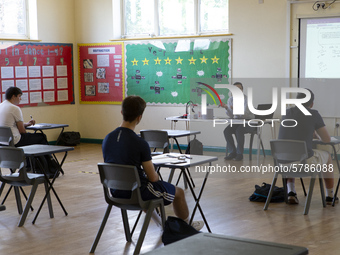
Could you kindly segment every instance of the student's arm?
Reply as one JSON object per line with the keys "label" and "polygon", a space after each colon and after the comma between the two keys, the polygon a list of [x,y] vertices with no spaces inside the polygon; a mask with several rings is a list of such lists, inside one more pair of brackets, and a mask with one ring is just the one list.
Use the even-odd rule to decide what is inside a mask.
{"label": "student's arm", "polygon": [[26,133],[25,125],[24,125],[23,121],[20,121],[16,122],[17,127],[20,133]]}
{"label": "student's arm", "polygon": [[142,161],[142,165],[145,172],[149,181],[152,182],[157,182],[159,179],[159,177],[155,170],[154,166],[151,160],[143,162]]}
{"label": "student's arm", "polygon": [[325,126],[322,127],[316,130],[317,135],[320,137],[321,141],[327,143],[331,141],[330,135],[329,134]]}

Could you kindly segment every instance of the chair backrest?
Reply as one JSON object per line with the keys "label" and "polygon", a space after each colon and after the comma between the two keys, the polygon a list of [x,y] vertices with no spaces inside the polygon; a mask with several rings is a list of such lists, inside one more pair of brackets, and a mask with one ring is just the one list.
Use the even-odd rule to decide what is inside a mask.
{"label": "chair backrest", "polygon": [[169,151],[169,140],[167,131],[155,130],[141,130],[140,133],[141,133],[141,137],[146,141],[147,141],[151,149],[153,149],[153,151],[156,151],[156,149],[161,149],[163,153],[168,153]]}
{"label": "chair backrest", "polygon": [[[142,200],[139,187],[140,188],[141,184],[137,168],[135,166],[127,165],[123,165],[108,163],[98,163],[98,168],[101,182],[103,186],[105,199],[108,204],[111,204],[123,209],[132,210],[140,210],[147,207],[148,202]],[[131,198],[116,198],[111,195],[110,189],[117,190],[131,191]]]}
{"label": "chair backrest", "polygon": [[304,163],[305,161],[308,157],[308,153],[305,141],[289,140],[282,139],[278,139],[276,140],[271,140],[270,142],[271,148],[271,152],[274,159],[274,161],[276,165],[281,164],[287,164],[293,162],[299,162]]}
{"label": "chair backrest", "polygon": [[6,126],[0,126],[0,145],[2,146],[6,145],[7,146],[14,146],[14,140],[11,128]]}
{"label": "chair backrest", "polygon": [[9,176],[3,177],[0,170],[0,180],[4,182],[7,182],[8,180],[13,181],[24,181],[28,180],[28,179],[25,167],[26,165],[26,161],[23,149],[14,147],[6,146],[0,146],[0,168],[6,168],[11,169],[11,172],[15,172],[15,170],[19,169],[19,175],[13,176],[14,177]]}
{"label": "chair backrest", "polygon": [[[259,119],[263,120],[268,119],[272,119],[274,114],[274,111],[273,113],[266,115],[256,115],[255,113],[255,119]],[[257,110],[267,110],[271,108],[272,106],[272,104],[259,104],[257,108]]]}

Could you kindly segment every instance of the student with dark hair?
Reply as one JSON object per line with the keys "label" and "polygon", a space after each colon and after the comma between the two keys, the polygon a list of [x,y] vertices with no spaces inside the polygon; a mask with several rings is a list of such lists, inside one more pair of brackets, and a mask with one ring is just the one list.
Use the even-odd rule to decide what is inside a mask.
{"label": "student with dark hair", "polygon": [[[111,163],[127,165],[133,165],[137,167],[141,182],[141,195],[143,200],[148,200],[158,198],[163,198],[165,205],[173,204],[174,211],[176,216],[188,222],[189,220],[189,213],[183,189],[166,182],[160,180],[152,162],[151,151],[148,143],[134,132],[136,126],[140,123],[146,104],[144,100],[138,96],[129,96],[123,100],[121,112],[123,116],[123,120],[121,125],[105,137],[102,146],[103,155],[105,163]],[[112,195],[116,197],[126,198],[130,197],[130,192],[119,190],[111,190]],[[198,230],[202,228],[204,224],[202,221],[194,221],[192,226]],[[154,211],[153,219],[160,224],[160,217]]]}
{"label": "student with dark hair", "polygon": [[19,147],[20,146],[35,144],[46,144],[46,138],[44,134],[38,133],[27,133],[25,127],[30,126],[35,124],[35,120],[31,119],[28,123],[24,123],[22,112],[18,105],[20,104],[22,93],[21,89],[16,87],[9,87],[6,91],[5,96],[6,100],[0,104],[0,126],[6,126],[11,128],[13,134],[14,142],[15,146]]}
{"label": "student with dark hair", "polygon": [[[243,159],[244,147],[244,143],[245,139],[244,135],[253,131],[255,128],[248,125],[238,124],[232,124],[234,125],[229,125],[225,128],[224,133],[225,139],[227,144],[226,147],[226,155],[225,160],[234,160],[239,161]],[[223,104],[222,107],[226,109],[226,112],[229,117],[233,119],[251,119],[255,116],[249,111],[247,98],[244,94],[244,103],[245,115],[233,115],[233,97],[229,97],[227,104]],[[243,86],[241,82],[236,82],[232,85],[239,87],[238,88],[243,91]],[[236,148],[233,136],[235,136],[237,142],[237,146]]]}
{"label": "student with dark hair", "polygon": [[[308,89],[311,94],[311,99],[302,105],[308,110],[311,115],[305,115],[297,106],[287,109],[286,115],[281,119],[286,119],[287,126],[280,126],[279,135],[279,139],[301,140],[306,142],[309,157],[307,160],[307,164],[322,165],[328,164],[327,169],[332,169],[328,166],[332,164],[331,155],[326,151],[314,149],[312,142],[314,138],[317,138],[324,142],[330,142],[331,139],[321,116],[317,110],[312,109],[314,101],[314,95],[312,91]],[[326,190],[326,200],[327,204],[331,204],[333,199],[333,191],[334,181],[333,170],[328,172],[323,172],[323,176]],[[295,179],[290,177],[287,181],[288,203],[291,204],[299,204],[295,188]],[[298,93],[297,98],[301,99],[307,96],[303,93]],[[292,120],[292,125],[289,124],[289,119],[295,120],[294,124]],[[338,202],[338,198],[336,198],[336,202]],[[297,123],[295,127],[295,123]]]}

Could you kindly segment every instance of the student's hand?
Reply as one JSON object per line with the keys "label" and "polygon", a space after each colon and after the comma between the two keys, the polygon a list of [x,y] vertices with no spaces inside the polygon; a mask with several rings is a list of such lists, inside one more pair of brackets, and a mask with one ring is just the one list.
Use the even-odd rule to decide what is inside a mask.
{"label": "student's hand", "polygon": [[33,119],[32,119],[27,123],[26,127],[27,126],[35,125],[36,121]]}

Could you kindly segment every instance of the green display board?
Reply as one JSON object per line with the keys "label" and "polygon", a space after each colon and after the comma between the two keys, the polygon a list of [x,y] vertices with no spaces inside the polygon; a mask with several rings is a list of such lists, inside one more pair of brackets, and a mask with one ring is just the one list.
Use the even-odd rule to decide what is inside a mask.
{"label": "green display board", "polygon": [[194,98],[200,102],[200,94],[212,94],[207,96],[208,103],[215,104],[214,100],[220,101],[213,88],[214,84],[221,83],[228,83],[231,71],[230,66],[231,54],[230,56],[231,49],[230,40],[224,40],[214,41],[211,39],[195,39],[193,40],[181,40],[174,42],[167,42],[155,41],[142,44],[132,43],[125,43],[126,55],[126,95],[139,95],[150,104],[185,104]]}

